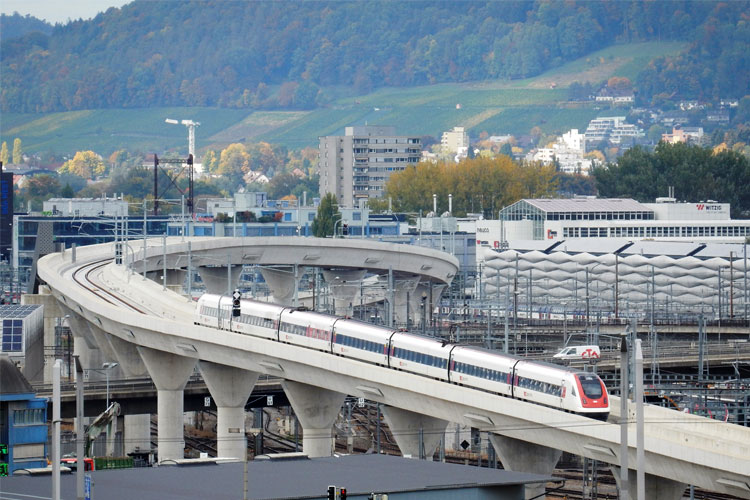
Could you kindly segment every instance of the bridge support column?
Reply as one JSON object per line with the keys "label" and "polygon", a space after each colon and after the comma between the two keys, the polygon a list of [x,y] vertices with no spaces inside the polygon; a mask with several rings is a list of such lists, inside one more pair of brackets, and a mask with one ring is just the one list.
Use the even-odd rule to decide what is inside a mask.
{"label": "bridge support column", "polygon": [[324,269],[322,273],[325,280],[329,285],[335,302],[335,314],[341,316],[351,316],[353,313],[353,305],[360,291],[361,282],[365,275],[366,269]]}
{"label": "bridge support column", "polygon": [[158,454],[160,462],[184,458],[184,433],[183,426],[184,388],[197,362],[196,358],[184,357],[148,348],[139,346],[138,350],[149,373],[157,388],[158,436]]}
{"label": "bridge support column", "polygon": [[383,406],[384,418],[404,457],[410,458],[431,460],[449,422],[438,418],[390,406]]}
{"label": "bridge support column", "polygon": [[[407,322],[407,309],[410,309],[410,317],[415,313],[414,307],[419,307],[414,299],[414,293],[420,280],[420,276],[416,275],[412,275],[406,276],[397,274],[394,278],[394,322],[400,324]],[[379,276],[379,280],[384,283],[387,291],[388,283],[388,274]],[[386,290],[386,299],[389,299],[389,294]],[[409,299],[409,305],[407,308],[407,296]]]}
{"label": "bridge support column", "polygon": [[294,298],[294,290],[298,287],[300,272],[296,277],[293,266],[287,270],[275,268],[261,267],[260,270],[263,277],[269,287],[275,303],[291,306]]}
{"label": "bridge support column", "polygon": [[184,293],[184,288],[183,288],[186,276],[187,276],[187,270],[180,268],[168,268],[166,277],[167,277],[166,283],[168,288],[178,293]]}
{"label": "bridge support column", "polygon": [[151,414],[140,414],[138,415],[124,415],[123,447],[124,455],[136,451],[151,451]]}
{"label": "bridge support column", "polygon": [[[551,475],[563,451],[496,434],[490,433],[489,437],[492,444],[505,469],[513,471],[547,475]],[[545,490],[544,483],[532,486],[526,485],[526,499],[533,498],[543,494]]]}
{"label": "bridge support column", "polygon": [[227,295],[229,290],[233,290],[237,288],[242,270],[243,265],[231,265],[231,281],[228,288],[227,281],[228,274],[226,265],[217,267],[199,266],[197,269],[206,287],[208,293]]}
{"label": "bridge support column", "polygon": [[296,382],[286,380],[282,382],[282,386],[298,418],[303,430],[303,450],[310,458],[332,456],[334,441],[332,434],[332,427],[347,395]]}
{"label": "bridge support column", "polygon": [[113,335],[107,335],[106,337],[119,364],[126,376],[131,377],[138,377],[146,375],[148,372],[135,345],[119,338]]}
{"label": "bridge support column", "polygon": [[[90,322],[88,322],[89,329],[99,349],[104,355],[107,361],[117,361],[117,356],[109,340],[109,334],[96,325]],[[122,377],[121,371],[118,365],[116,369],[110,372],[110,379]],[[86,368],[99,368],[102,366],[84,366]]]}
{"label": "bridge support column", "polygon": [[245,405],[259,377],[259,373],[200,360],[199,365],[207,386],[217,405],[217,456],[224,458],[235,458],[242,461],[246,457],[245,416]]}
{"label": "bridge support column", "polygon": [[[647,499],[672,500],[680,500],[688,486],[687,484],[676,481],[670,479],[649,474],[645,474],[645,494]],[[630,468],[628,476],[628,500],[637,500],[637,480],[635,471]],[[620,485],[620,467],[614,465],[610,467],[612,471],[619,489]]]}

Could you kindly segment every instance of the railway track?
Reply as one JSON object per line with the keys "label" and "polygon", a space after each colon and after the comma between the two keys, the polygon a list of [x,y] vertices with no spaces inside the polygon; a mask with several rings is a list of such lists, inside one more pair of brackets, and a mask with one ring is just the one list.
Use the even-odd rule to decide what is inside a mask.
{"label": "railway track", "polygon": [[112,259],[102,259],[87,264],[77,269],[73,274],[73,280],[80,286],[94,295],[110,304],[117,306],[122,305],[135,312],[146,315],[147,312],[119,296],[95,283],[93,277],[94,273],[100,272],[103,267],[111,262]]}

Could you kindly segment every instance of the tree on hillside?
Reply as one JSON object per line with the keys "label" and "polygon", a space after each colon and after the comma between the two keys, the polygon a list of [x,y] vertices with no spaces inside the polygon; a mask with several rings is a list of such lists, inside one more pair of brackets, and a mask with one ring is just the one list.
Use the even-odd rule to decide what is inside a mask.
{"label": "tree on hillside", "polygon": [[217,168],[216,173],[227,178],[234,185],[242,183],[242,178],[250,169],[250,156],[243,145],[239,143],[233,143],[221,152]]}
{"label": "tree on hillside", "polygon": [[22,142],[20,138],[15,138],[13,143],[12,160],[13,164],[21,164],[23,161],[23,155]]}
{"label": "tree on hillside", "polygon": [[107,170],[106,165],[100,156],[92,151],[80,151],[75,154],[74,159],[65,162],[59,170],[59,173],[70,173],[86,179],[92,179],[104,175]]}
{"label": "tree on hillside", "polygon": [[318,208],[317,214],[312,224],[311,228],[314,236],[319,237],[325,237],[333,235],[334,228],[336,221],[341,218],[341,214],[339,210],[336,196],[332,193],[327,193],[322,199]]}
{"label": "tree on hillside", "polygon": [[47,199],[56,195],[60,192],[60,185],[56,177],[46,174],[41,175],[35,175],[28,179],[25,186],[26,195],[30,198],[40,198]]}
{"label": "tree on hillside", "polygon": [[7,142],[3,141],[1,146],[0,147],[0,160],[3,164],[7,166],[9,163],[9,156],[10,158]]}

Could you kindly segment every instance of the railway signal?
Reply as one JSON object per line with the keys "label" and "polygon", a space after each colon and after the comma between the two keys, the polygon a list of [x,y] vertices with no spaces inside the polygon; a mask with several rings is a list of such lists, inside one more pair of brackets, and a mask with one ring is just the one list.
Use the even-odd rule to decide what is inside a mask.
{"label": "railway signal", "polygon": [[239,290],[234,290],[232,297],[232,317],[240,317],[240,304],[241,294]]}

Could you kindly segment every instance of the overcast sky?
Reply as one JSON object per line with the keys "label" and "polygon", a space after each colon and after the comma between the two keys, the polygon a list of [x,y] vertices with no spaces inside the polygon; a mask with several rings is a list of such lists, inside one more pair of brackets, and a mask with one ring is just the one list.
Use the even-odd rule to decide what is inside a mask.
{"label": "overcast sky", "polygon": [[119,7],[130,2],[132,0],[0,0],[0,12],[10,15],[16,12],[24,16],[28,14],[51,23],[62,23],[79,18],[88,19],[95,17],[100,12],[106,11],[110,6]]}

